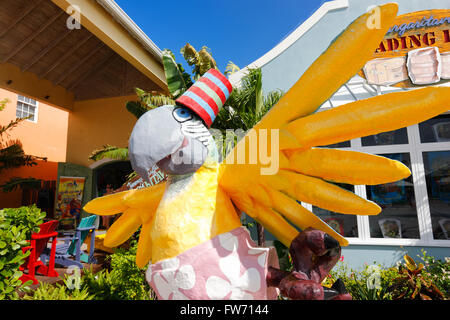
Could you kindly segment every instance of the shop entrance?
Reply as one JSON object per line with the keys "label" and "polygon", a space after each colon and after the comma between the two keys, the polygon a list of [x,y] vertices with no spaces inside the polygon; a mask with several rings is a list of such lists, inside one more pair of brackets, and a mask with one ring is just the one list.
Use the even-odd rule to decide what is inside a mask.
{"label": "shop entrance", "polygon": [[[102,165],[94,169],[94,190],[95,194],[94,197],[100,197],[106,195],[119,188],[126,182],[127,176],[133,172],[130,161],[113,161]],[[109,228],[113,221],[114,216],[101,216],[101,223],[100,227]]]}

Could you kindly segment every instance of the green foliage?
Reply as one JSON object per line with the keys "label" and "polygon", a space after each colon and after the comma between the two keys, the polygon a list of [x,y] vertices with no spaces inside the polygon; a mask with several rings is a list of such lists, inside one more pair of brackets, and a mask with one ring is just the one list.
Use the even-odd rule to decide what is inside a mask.
{"label": "green foliage", "polygon": [[406,254],[404,257],[405,263],[398,266],[398,270],[399,276],[394,279],[394,283],[390,288],[394,299],[409,299],[432,300],[441,300],[445,298],[444,295],[434,283],[428,272],[424,272],[424,266],[422,263],[416,264],[414,260]]}
{"label": "green foliage", "polygon": [[329,279],[326,280],[333,282],[340,278],[344,283],[353,300],[391,300],[392,298],[387,290],[387,288],[391,283],[392,278],[398,273],[390,269],[385,269],[380,265],[375,264],[373,265],[366,265],[362,271],[358,272],[355,271],[342,264],[336,267],[330,273]]}
{"label": "green foliage", "polygon": [[13,177],[7,181],[2,185],[0,185],[1,190],[6,193],[9,192],[13,191],[19,188],[24,189],[26,188],[31,189],[37,189],[41,188],[42,180],[33,178],[31,177],[27,178]]}
{"label": "green foliage", "polygon": [[107,158],[110,159],[120,160],[124,161],[128,160],[128,148],[120,148],[115,146],[107,145],[106,145],[102,147],[104,148],[97,149],[93,151],[89,157],[90,160],[96,161]]}
{"label": "green foliage", "polygon": [[212,127],[220,130],[231,129],[242,129],[246,131],[254,127],[262,118],[279,100],[283,96],[283,92],[279,90],[272,91],[265,95],[262,90],[262,73],[260,68],[256,69],[249,69],[241,80],[241,87],[235,88],[227,101],[226,105],[218,114]]}
{"label": "green foliage", "polygon": [[27,294],[21,299],[26,300],[93,300],[94,296],[88,293],[87,288],[70,290],[66,284],[52,284],[41,282],[35,291],[28,290]]}
{"label": "green foliage", "polygon": [[184,70],[180,65],[176,63],[175,58],[173,54],[170,50],[166,49],[162,53],[163,62],[166,79],[168,86],[169,91],[171,95],[175,98],[179,97],[183,93],[187,90],[192,83],[188,74],[187,78]]}
{"label": "green foliage", "polygon": [[137,246],[136,240],[133,240],[130,250],[121,248],[117,249],[110,257],[111,265],[111,272],[105,269],[95,274],[89,271],[85,273],[82,279],[82,287],[87,288],[88,292],[93,295],[95,300],[147,300],[151,299],[150,288],[145,279],[145,269],[138,268],[135,262]]}
{"label": "green foliage", "polygon": [[[0,210],[0,300],[9,299],[17,299],[16,289],[22,288],[22,283],[19,279],[22,274],[19,268],[23,263],[25,258],[29,255],[29,252],[23,253],[21,248],[30,244],[27,240],[31,239],[31,233],[39,231],[39,225],[44,221],[45,213],[40,211],[34,204],[33,206],[10,209],[6,209]],[[24,284],[25,288],[28,283]]]}
{"label": "green foliage", "polygon": [[424,276],[431,280],[434,285],[443,293],[445,297],[450,298],[450,258],[448,258],[444,261],[435,259],[434,257],[428,255],[426,251],[422,249],[422,255],[417,256],[423,261],[425,267],[423,271]]}
{"label": "green foliage", "polygon": [[202,75],[212,68],[217,69],[217,65],[213,57],[209,48],[204,45],[201,50],[197,51],[193,46],[187,43],[180,51],[189,66],[193,67],[192,74],[193,72],[193,77],[194,81],[198,80]]}
{"label": "green foliage", "polygon": [[331,284],[339,278],[343,280],[347,289],[352,296],[354,300],[368,300],[419,299],[427,300],[431,299],[435,300],[448,299],[449,295],[450,279],[450,262],[437,260],[432,257],[427,255],[426,251],[422,250],[422,256],[418,256],[424,263],[417,264],[412,258],[407,255],[404,256],[404,263],[400,263],[395,267],[385,268],[378,264],[368,265],[360,272],[350,269],[344,264],[340,263],[332,270],[324,285],[331,286]]}
{"label": "green foliage", "polygon": [[289,271],[289,272],[293,270],[293,262],[289,252],[289,250],[283,243],[278,240],[274,240],[274,246],[277,252],[279,263],[280,269],[285,271]]}
{"label": "green foliage", "polygon": [[0,111],[2,111],[10,101],[8,98],[7,98],[0,100]]}

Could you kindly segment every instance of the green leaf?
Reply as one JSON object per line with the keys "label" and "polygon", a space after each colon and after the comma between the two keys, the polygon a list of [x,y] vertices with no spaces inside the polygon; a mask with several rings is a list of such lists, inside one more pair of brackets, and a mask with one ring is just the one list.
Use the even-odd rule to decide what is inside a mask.
{"label": "green leaf", "polygon": [[126,105],[126,109],[131,113],[138,119],[146,112],[149,110],[144,106],[143,106],[139,103],[137,103],[133,101],[129,101]]}
{"label": "green leaf", "polygon": [[165,49],[167,50],[163,50],[162,54],[164,69],[168,86],[169,91],[173,97],[177,98],[179,96],[187,90],[186,84],[183,75],[173,57],[173,54],[169,50]]}
{"label": "green leaf", "polygon": [[114,146],[108,145],[104,145],[103,148],[95,150],[92,152],[89,158],[91,160],[96,161],[107,158],[110,159],[120,160],[124,161],[128,160],[128,148],[121,148]]}

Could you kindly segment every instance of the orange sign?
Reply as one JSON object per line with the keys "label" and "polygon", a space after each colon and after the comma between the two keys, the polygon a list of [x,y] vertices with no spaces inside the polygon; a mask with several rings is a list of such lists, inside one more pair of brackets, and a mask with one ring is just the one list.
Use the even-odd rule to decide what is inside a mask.
{"label": "orange sign", "polygon": [[391,85],[401,87],[410,87],[430,85],[446,82],[450,80],[450,10],[426,10],[398,16],[380,44],[374,53],[374,59],[367,62],[359,74],[368,80],[370,84],[385,85]]}

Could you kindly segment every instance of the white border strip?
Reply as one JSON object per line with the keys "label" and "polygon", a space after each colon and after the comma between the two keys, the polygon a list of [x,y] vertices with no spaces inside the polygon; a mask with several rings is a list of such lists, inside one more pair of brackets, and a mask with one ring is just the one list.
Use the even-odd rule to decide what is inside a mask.
{"label": "white border strip", "polygon": [[350,5],[348,0],[335,0],[333,1],[325,2],[319,9],[295,30],[277,45],[268,52],[258,59],[239,71],[230,75],[229,80],[233,86],[239,85],[240,80],[245,74],[249,68],[259,68],[271,61],[292,45],[318,22],[329,12],[334,10],[346,8]]}

